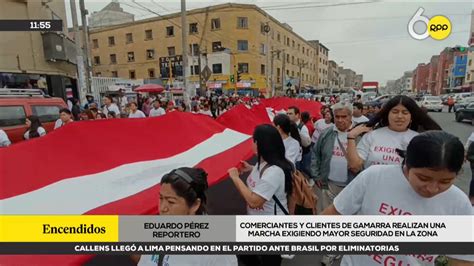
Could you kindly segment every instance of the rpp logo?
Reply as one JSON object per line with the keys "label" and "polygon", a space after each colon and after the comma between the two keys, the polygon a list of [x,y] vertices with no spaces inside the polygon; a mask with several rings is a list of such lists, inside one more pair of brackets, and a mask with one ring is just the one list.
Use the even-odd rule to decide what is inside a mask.
{"label": "rpp logo", "polygon": [[[435,16],[430,19],[427,17],[422,15],[424,11],[424,9],[420,7],[409,22],[408,25],[408,31],[411,37],[418,40],[424,40],[430,36],[436,40],[441,40],[445,39],[450,35],[451,31],[451,22],[447,17],[440,15]],[[426,29],[423,33],[419,34],[420,33],[415,32],[414,27],[416,22],[422,22],[426,25]]]}

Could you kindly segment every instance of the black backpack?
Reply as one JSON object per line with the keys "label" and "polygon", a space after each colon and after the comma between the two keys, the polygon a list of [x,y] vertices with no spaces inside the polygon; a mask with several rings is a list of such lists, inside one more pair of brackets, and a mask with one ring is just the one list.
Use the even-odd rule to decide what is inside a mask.
{"label": "black backpack", "polygon": [[467,150],[467,155],[466,157],[468,161],[473,162],[474,162],[474,142],[471,142]]}
{"label": "black backpack", "polygon": [[[302,153],[305,154],[309,153],[311,150],[312,145],[310,145],[306,147],[302,146]],[[300,122],[297,126],[300,131],[305,124],[302,122]]]}

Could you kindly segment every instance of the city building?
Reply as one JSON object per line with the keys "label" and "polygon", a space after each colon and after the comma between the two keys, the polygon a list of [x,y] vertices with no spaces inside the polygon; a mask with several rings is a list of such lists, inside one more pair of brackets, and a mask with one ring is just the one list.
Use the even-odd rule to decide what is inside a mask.
{"label": "city building", "polygon": [[53,32],[27,31],[10,31],[2,32],[0,40],[0,87],[23,88],[39,88],[53,96],[66,98],[66,88],[72,89],[74,97],[79,97],[75,81],[76,73],[76,55],[73,42],[67,37],[65,1],[61,0],[42,1],[32,0],[24,0],[20,1],[4,1],[0,10],[0,18],[7,20],[34,20],[42,19],[49,20],[54,19],[63,21],[63,31]]}
{"label": "city building", "polygon": [[113,0],[109,4],[99,11],[97,12],[93,12],[88,19],[88,24],[90,29],[98,28],[116,25],[120,24],[133,22],[135,17],[133,14],[126,12],[122,9],[118,0]]}
{"label": "city building", "polygon": [[355,77],[354,83],[354,87],[357,89],[361,89],[362,87],[363,79],[363,75],[361,74],[357,74]]}
{"label": "city building", "polygon": [[465,85],[469,86],[470,87],[470,91],[474,91],[474,62],[473,64],[474,58],[474,10],[472,10],[471,13],[471,22],[470,33],[468,41],[468,46],[467,60],[468,60],[465,79]]}
{"label": "city building", "polygon": [[355,86],[356,72],[351,69],[347,69],[343,68],[342,71],[340,71],[344,76],[344,88],[354,88]]}
{"label": "city building", "polygon": [[341,88],[339,72],[339,68],[336,62],[332,60],[330,60],[328,66],[328,75],[329,87],[332,88]]}
{"label": "city building", "polygon": [[422,64],[418,64],[418,65],[413,72],[412,83],[412,87],[414,92],[419,93],[427,93],[428,89],[428,79],[430,64],[420,63]]}
{"label": "city building", "polygon": [[454,57],[453,64],[450,69],[448,79],[449,88],[451,89],[455,89],[459,88],[464,85],[466,72],[467,62],[467,52],[463,52],[455,53]]}
{"label": "city building", "polygon": [[[207,88],[227,90],[237,90],[243,93],[254,93],[258,90],[268,92],[273,80],[277,92],[283,92],[289,88],[293,89],[300,85],[306,87],[316,87],[318,83],[316,72],[319,52],[314,45],[295,33],[289,25],[280,22],[255,5],[239,4],[223,4],[187,11],[188,51],[188,61],[189,67],[185,72],[190,85],[196,88]],[[91,56],[93,64],[93,72],[95,76],[140,79],[156,79],[158,83],[173,85],[176,80],[183,80],[182,62],[181,25],[180,13],[171,14],[104,28],[90,30]]]}
{"label": "city building", "polygon": [[317,56],[316,69],[316,73],[317,87],[320,89],[328,88],[329,86],[329,82],[328,73],[329,69],[328,64],[328,57],[329,49],[325,46],[318,40],[311,40],[313,41],[308,41],[313,45],[316,50]]}
{"label": "city building", "polygon": [[429,65],[430,67],[428,73],[428,84],[427,91],[433,95],[439,95],[439,94],[436,90],[438,72],[438,66],[439,56],[437,55],[431,57]]}
{"label": "city building", "polygon": [[435,91],[437,95],[442,94],[449,92],[450,92],[448,78],[451,66],[452,66],[454,58],[454,54],[452,49],[448,47],[449,48],[446,48],[440,53],[439,57],[437,73],[437,80],[436,84]]}
{"label": "city building", "polygon": [[344,70],[344,68],[339,66],[338,68],[339,78],[339,88],[345,88],[347,87],[345,82],[346,80],[346,75],[343,70]]}

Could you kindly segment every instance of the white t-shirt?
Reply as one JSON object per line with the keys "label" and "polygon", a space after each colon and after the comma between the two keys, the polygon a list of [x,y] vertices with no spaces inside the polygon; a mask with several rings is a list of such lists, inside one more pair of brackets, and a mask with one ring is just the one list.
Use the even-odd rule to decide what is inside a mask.
{"label": "white t-shirt", "polygon": [[474,131],[468,138],[466,142],[465,147],[466,153],[471,143],[474,142]]}
{"label": "white t-shirt", "polygon": [[330,127],[334,124],[332,123],[327,124],[325,120],[326,119],[320,119],[316,121],[314,125],[315,129],[315,130],[312,136],[312,142],[317,143],[317,141],[322,132],[329,127]]}
{"label": "white t-shirt", "polygon": [[200,110],[199,113],[205,115],[211,116],[212,117],[213,116],[211,111],[210,110],[204,111],[206,110]]}
{"label": "white t-shirt", "polygon": [[[446,191],[431,198],[424,198],[414,191],[403,173],[401,165],[375,165],[361,172],[334,200],[334,205],[337,211],[343,215],[471,215],[472,211],[472,207],[468,198],[459,188],[453,185]],[[387,261],[386,265],[420,265],[434,265],[435,255],[412,256],[396,255],[348,255],[343,257],[341,265],[367,266],[374,265],[383,265]]]}
{"label": "white t-shirt", "polygon": [[152,117],[160,116],[166,114],[165,110],[161,107],[160,107],[156,109],[154,108],[151,110],[149,116]]}
{"label": "white t-shirt", "polygon": [[8,136],[5,131],[4,131],[0,129],[0,147],[6,147],[10,145],[11,145],[11,141],[9,140]]}
{"label": "white t-shirt", "polygon": [[[45,135],[46,135],[46,130],[42,127],[38,127],[37,131],[39,135],[39,137],[41,137]],[[29,132],[31,131],[28,131],[24,133],[24,139],[27,140],[29,139]]]}
{"label": "white t-shirt", "polygon": [[120,115],[120,111],[118,107],[115,103],[113,103],[109,106],[104,106],[103,109],[103,113],[107,116],[110,110],[111,111],[115,112],[115,115]]}
{"label": "white t-shirt", "polygon": [[[309,146],[311,143],[311,138],[309,135],[309,131],[305,124],[304,124],[299,131],[301,139],[302,146],[305,147]],[[300,119],[296,124],[298,125],[301,123],[302,123]]]}
{"label": "white t-shirt", "polygon": [[285,157],[295,165],[296,165],[296,162],[301,161],[302,157],[302,149],[298,141],[293,138],[289,135],[286,139],[282,139],[285,147]]}
{"label": "white t-shirt", "polygon": [[383,127],[368,133],[363,136],[357,146],[357,150],[360,157],[364,162],[364,168],[367,168],[372,165],[377,164],[396,164],[400,165],[402,162],[402,158],[397,154],[396,149],[406,150],[407,147],[412,138],[419,134],[418,133],[410,129],[404,132],[398,132],[390,130],[388,127]]}
{"label": "white t-shirt", "polygon": [[362,115],[359,117],[355,117],[353,116],[352,118],[353,124],[364,123],[364,122],[368,122],[369,120],[366,116]]}
{"label": "white t-shirt", "polygon": [[[163,265],[172,266],[224,266],[222,265],[236,266],[238,265],[236,256],[232,255],[165,255],[163,261]],[[141,255],[140,261],[136,266],[157,266],[159,255]]]}
{"label": "white t-shirt", "polygon": [[342,132],[336,129],[338,133],[337,137],[335,139],[334,143],[333,154],[330,163],[330,169],[328,179],[337,183],[344,184],[347,182],[348,166],[347,160],[344,155],[343,151],[340,147],[338,140],[338,138],[347,152],[347,132]]}
{"label": "white t-shirt", "polygon": [[145,118],[146,116],[142,111],[138,110],[136,110],[135,113],[130,112],[129,116],[127,117],[130,118]]}
{"label": "white t-shirt", "polygon": [[[274,194],[283,206],[287,209],[287,196],[285,192],[285,175],[283,171],[280,167],[274,165],[267,168],[263,173],[262,178],[260,178],[260,172],[256,164],[248,177],[246,182],[251,191],[264,198],[266,201],[261,209],[253,209],[247,206],[247,214],[252,215],[275,215],[275,209],[278,215],[285,215],[281,209],[272,198]],[[266,163],[260,164],[260,169],[263,169]]]}

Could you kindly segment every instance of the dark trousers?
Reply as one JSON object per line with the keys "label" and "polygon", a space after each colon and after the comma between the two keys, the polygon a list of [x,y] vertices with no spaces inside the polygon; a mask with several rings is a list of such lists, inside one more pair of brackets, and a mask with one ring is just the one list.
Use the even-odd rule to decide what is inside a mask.
{"label": "dark trousers", "polygon": [[474,196],[474,161],[472,162],[470,162],[470,164],[472,175],[470,183],[469,196],[471,198],[473,198]]}
{"label": "dark trousers", "polygon": [[309,177],[311,177],[310,164],[311,166],[311,152],[309,152],[307,153],[302,155],[302,160],[296,164],[296,169],[302,172],[308,176]]}
{"label": "dark trousers", "polygon": [[448,112],[451,113],[452,108],[453,110],[454,105],[449,105],[449,107]]}
{"label": "dark trousers", "polygon": [[237,255],[238,259],[241,264],[245,266],[280,266],[282,261],[282,259],[280,255]]}

